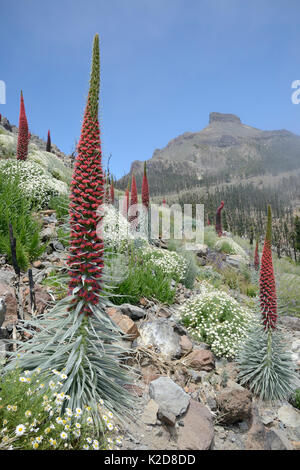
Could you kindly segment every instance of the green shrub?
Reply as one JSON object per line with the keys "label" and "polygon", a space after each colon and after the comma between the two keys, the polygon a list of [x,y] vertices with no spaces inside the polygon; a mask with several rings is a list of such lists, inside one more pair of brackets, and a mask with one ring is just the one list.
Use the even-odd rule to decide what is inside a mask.
{"label": "green shrub", "polygon": [[221,237],[216,241],[215,245],[215,249],[222,252],[227,254],[238,255],[242,256],[246,260],[248,257],[244,249],[231,238],[227,237]]}
{"label": "green shrub", "polygon": [[211,349],[217,356],[231,358],[235,356],[239,346],[244,339],[251,324],[255,321],[254,316],[249,310],[243,307],[233,298],[229,294],[215,289],[204,281],[201,285],[201,291],[200,295],[186,301],[180,309],[182,316],[182,322],[187,328],[190,334],[198,340],[203,341],[209,345]]}
{"label": "green shrub", "polygon": [[20,373],[17,369],[3,376],[0,382],[0,449],[29,450],[37,449],[46,450],[112,449],[116,445],[120,445],[121,441],[118,430],[113,423],[112,414],[106,411],[102,403],[101,412],[104,432],[97,432],[89,412],[88,404],[82,409],[71,410],[68,406],[69,397],[63,393],[58,393],[63,382],[67,379],[66,375],[57,371],[52,371],[53,380],[47,384],[43,383],[43,376],[37,372],[24,371]]}
{"label": "green shrub", "polygon": [[48,208],[56,211],[56,215],[58,220],[64,220],[67,218],[69,211],[69,196],[66,194],[60,194],[62,195],[58,195],[52,196],[48,204]]}
{"label": "green shrub", "polygon": [[185,272],[181,280],[181,281],[186,288],[192,289],[199,271],[198,265],[197,265],[195,253],[193,251],[185,250],[183,244],[177,240],[173,239],[168,242],[168,250],[172,252],[172,251],[176,252],[184,258],[186,262],[186,267]]}
{"label": "green shrub", "polygon": [[219,238],[215,231],[214,227],[210,226],[206,226],[204,229],[204,242],[209,248],[214,249],[216,243]]}
{"label": "green shrub", "polygon": [[0,221],[0,253],[7,255],[9,262],[12,263],[9,233],[9,223],[12,224],[14,236],[16,240],[17,261],[21,269],[25,270],[28,266],[29,262],[37,258],[43,253],[45,246],[41,245],[39,233],[40,229],[40,224],[33,215],[34,206],[30,198],[26,197],[20,189],[19,181],[16,179],[0,177],[0,212],[1,216]]}
{"label": "green shrub", "polygon": [[141,297],[151,299],[153,298],[163,303],[170,304],[174,302],[175,291],[175,287],[172,287],[172,279],[170,276],[166,276],[162,269],[140,261],[137,263],[132,263],[129,267],[129,271],[126,279],[116,286],[113,297],[111,297],[111,301],[115,304],[119,305],[125,303],[138,304]]}
{"label": "green shrub", "polygon": [[292,399],[293,406],[298,409],[300,410],[300,389],[298,388],[294,393],[294,395]]}

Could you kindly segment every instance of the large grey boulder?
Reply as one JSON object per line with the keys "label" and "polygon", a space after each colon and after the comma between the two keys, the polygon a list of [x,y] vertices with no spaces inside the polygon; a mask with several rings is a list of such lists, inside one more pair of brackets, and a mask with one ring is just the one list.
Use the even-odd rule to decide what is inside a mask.
{"label": "large grey boulder", "polygon": [[189,395],[178,385],[174,381],[168,377],[159,377],[159,378],[151,382],[149,388],[149,394],[152,399],[162,408],[172,413],[176,416],[179,416],[186,412],[189,405],[190,399]]}
{"label": "large grey boulder", "polygon": [[173,328],[168,320],[161,318],[154,320],[145,322],[139,325],[139,329],[140,335],[136,344],[147,347],[151,346],[155,348],[161,355],[168,359],[180,357],[181,353],[180,338],[178,334],[176,334]]}

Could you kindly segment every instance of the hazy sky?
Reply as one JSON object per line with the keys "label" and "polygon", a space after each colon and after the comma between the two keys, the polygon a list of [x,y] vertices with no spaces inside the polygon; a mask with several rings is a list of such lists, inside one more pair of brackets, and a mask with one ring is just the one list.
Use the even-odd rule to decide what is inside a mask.
{"label": "hazy sky", "polygon": [[214,111],[238,114],[244,123],[263,129],[287,129],[300,134],[300,105],[291,104],[292,82],[300,78],[300,55],[299,0],[51,0],[0,0],[1,30],[0,65],[0,79],[6,82],[7,90],[6,105],[0,104],[0,113],[7,116],[12,123],[18,124],[19,92],[23,90],[30,131],[46,138],[47,130],[51,129],[52,141],[68,154],[79,137],[89,80],[92,41],[95,33],[100,35],[101,61],[100,122],[104,155],[112,154],[111,167],[114,174],[120,177],[129,170],[132,161],[149,159],[156,148],[164,147],[169,140],[186,131],[198,131],[207,125],[209,112]]}

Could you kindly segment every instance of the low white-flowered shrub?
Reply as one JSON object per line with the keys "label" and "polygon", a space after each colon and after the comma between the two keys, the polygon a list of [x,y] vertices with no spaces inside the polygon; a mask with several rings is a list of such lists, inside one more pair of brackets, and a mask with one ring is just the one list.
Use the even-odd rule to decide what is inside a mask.
{"label": "low white-flowered shrub", "polygon": [[187,328],[191,335],[198,340],[203,341],[209,345],[213,353],[219,357],[233,358],[248,331],[250,326],[254,324],[256,320],[254,313],[240,305],[235,299],[225,292],[215,289],[211,285],[204,281],[201,285],[200,294],[186,301],[180,309],[183,323]]}
{"label": "low white-flowered shrub", "polygon": [[103,425],[103,432],[98,431],[94,425],[88,404],[83,409],[77,408],[73,410],[68,407],[69,396],[59,391],[67,377],[63,372],[52,370],[53,378],[47,386],[43,383],[43,379],[38,369],[33,372],[25,371],[21,373],[15,371],[4,377],[0,382],[0,449],[13,449],[28,450],[33,449],[46,450],[92,450],[115,449],[122,445],[122,438],[119,434],[119,428],[114,423],[112,413],[106,410],[104,402],[101,400],[99,404],[99,411]]}
{"label": "low white-flowered shrub", "polygon": [[58,180],[53,177],[41,166],[36,163],[28,161],[6,160],[0,162],[0,173],[1,177],[15,178],[19,180],[20,187],[24,194],[24,197],[28,197],[36,204],[38,208],[46,206],[52,196],[57,196],[61,194],[65,194],[69,191],[66,183]]}
{"label": "low white-flowered shrub", "polygon": [[177,253],[166,250],[163,250],[149,245],[144,248],[143,253],[145,262],[151,265],[160,269],[166,276],[170,276],[176,281],[182,280],[186,272],[187,266],[187,260]]}
{"label": "low white-flowered shrub", "polygon": [[228,254],[239,255],[246,259],[247,261],[248,257],[248,256],[242,247],[231,238],[229,237],[220,237],[215,244],[215,250],[223,252]]}
{"label": "low white-flowered shrub", "polygon": [[101,212],[104,216],[100,224],[98,223],[97,232],[108,246],[116,249],[121,250],[127,246],[129,241],[132,241],[134,237],[133,236],[130,229],[130,225],[126,219],[112,204],[106,204],[100,207]]}

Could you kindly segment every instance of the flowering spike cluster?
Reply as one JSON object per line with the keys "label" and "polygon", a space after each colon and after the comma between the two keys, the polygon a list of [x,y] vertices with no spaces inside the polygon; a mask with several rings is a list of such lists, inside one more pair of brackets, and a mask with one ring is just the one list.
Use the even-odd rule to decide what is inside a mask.
{"label": "flowering spike cluster", "polygon": [[18,134],[17,155],[17,159],[20,160],[25,160],[27,159],[28,151],[29,135],[28,128],[28,124],[26,116],[23,95],[22,90],[21,92],[20,112],[19,119],[19,130]]}
{"label": "flowering spike cluster", "polygon": [[258,239],[256,239],[256,244],[254,258],[254,266],[257,271],[259,269],[260,259],[259,261],[258,245]]}
{"label": "flowering spike cluster", "polygon": [[0,124],[2,119],[2,114],[0,114]]}
{"label": "flowering spike cluster", "polygon": [[148,209],[149,207],[149,188],[147,176],[146,167],[146,162],[144,162],[144,171],[142,185],[142,203],[144,207]]}
{"label": "flowering spike cluster", "polygon": [[113,205],[114,203],[114,189],[113,176],[111,180],[110,193],[110,200]]}
{"label": "flowering spike cluster", "polygon": [[48,130],[47,142],[46,146],[46,150],[47,152],[51,152],[51,143],[50,130]]}
{"label": "flowering spike cluster", "polygon": [[103,240],[99,239],[96,232],[97,224],[102,220],[102,216],[97,209],[103,202],[104,181],[101,160],[102,155],[101,151],[100,132],[98,117],[99,88],[100,80],[99,38],[96,34],[94,41],[92,67],[90,86],[78,148],[78,155],[75,164],[71,186],[70,219],[71,237],[70,256],[68,261],[70,273],[69,291],[74,293],[74,305],[83,300],[83,307],[81,311],[86,315],[91,314],[90,304],[96,305],[99,301],[98,296],[102,290],[101,284],[103,267]]}
{"label": "flowering spike cluster", "polygon": [[216,220],[215,229],[218,235],[218,236],[222,236],[223,232],[222,229],[222,225],[221,212],[224,206],[224,202],[222,200],[221,203],[218,209],[217,208],[216,216]]}
{"label": "flowering spike cluster", "polygon": [[272,220],[271,207],[268,205],[268,211],[267,230],[261,259],[260,280],[260,302],[263,319],[263,323],[266,329],[276,329],[277,313],[277,307],[276,286],[272,258]]}

